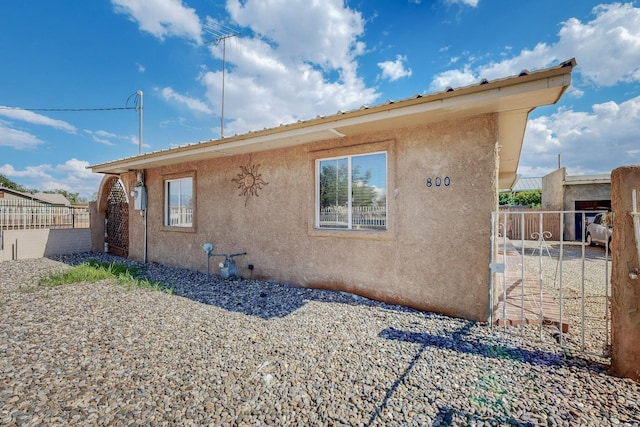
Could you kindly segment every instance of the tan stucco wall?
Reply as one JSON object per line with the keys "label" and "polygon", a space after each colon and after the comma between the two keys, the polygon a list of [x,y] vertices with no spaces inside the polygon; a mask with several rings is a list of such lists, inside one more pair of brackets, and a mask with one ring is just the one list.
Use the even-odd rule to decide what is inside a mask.
{"label": "tan stucco wall", "polygon": [[559,211],[565,209],[563,204],[564,194],[564,181],[566,174],[565,168],[560,168],[542,178],[542,199],[541,206],[544,211]]}
{"label": "tan stucco wall", "polygon": [[105,246],[104,239],[105,241],[105,219],[106,213],[98,210],[98,203],[94,201],[89,203],[90,219],[91,241],[91,252],[104,252]]}
{"label": "tan stucco wall", "polygon": [[[217,253],[248,252],[247,256],[237,258],[240,276],[271,279],[305,286],[343,290],[378,299],[474,320],[486,320],[487,314],[490,215],[497,207],[497,116],[487,115],[461,121],[446,122],[408,129],[329,140],[303,146],[145,170],[148,190],[148,235],[147,260],[206,271],[206,257],[201,248],[205,242],[214,243]],[[381,232],[315,230],[314,219],[315,159],[359,153],[387,150],[389,230]],[[163,228],[163,179],[178,177],[186,173],[195,174],[196,193],[195,233]],[[258,165],[258,171],[267,185],[247,202],[232,179],[247,165]],[[132,209],[130,219],[130,258],[143,259],[143,220]],[[451,185],[427,188],[426,178],[449,177]],[[213,273],[221,258],[212,258]],[[247,267],[248,263],[256,266],[252,273]],[[122,180],[130,180],[133,173]]]}
{"label": "tan stucco wall", "polygon": [[[632,190],[640,191],[640,165],[616,168],[612,173],[611,177],[612,195],[612,210],[614,214],[612,241],[612,268],[611,279],[612,297],[611,304],[612,326],[612,357],[611,370],[617,375],[628,377],[640,383],[640,278],[640,261],[638,254],[637,246],[640,242],[635,241],[633,218]],[[640,203],[640,194],[637,194],[637,203]]]}

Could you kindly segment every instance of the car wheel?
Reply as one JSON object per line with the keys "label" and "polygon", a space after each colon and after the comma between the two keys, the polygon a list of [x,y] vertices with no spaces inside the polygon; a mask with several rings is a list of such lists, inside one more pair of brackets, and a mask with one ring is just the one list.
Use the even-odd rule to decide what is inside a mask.
{"label": "car wheel", "polygon": [[592,237],[590,233],[588,233],[586,237],[586,243],[590,246],[594,246],[594,244],[592,240]]}

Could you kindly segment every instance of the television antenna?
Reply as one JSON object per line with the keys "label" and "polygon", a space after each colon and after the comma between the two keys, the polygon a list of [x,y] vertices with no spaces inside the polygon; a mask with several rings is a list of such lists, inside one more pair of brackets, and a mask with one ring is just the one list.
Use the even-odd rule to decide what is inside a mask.
{"label": "television antenna", "polygon": [[220,137],[224,139],[224,112],[225,90],[225,79],[226,57],[226,41],[231,38],[236,37],[241,33],[232,28],[216,22],[212,23],[214,24],[206,24],[203,30],[214,38],[204,43],[214,43],[217,47],[222,41],[223,49],[222,84],[221,105],[221,126]]}

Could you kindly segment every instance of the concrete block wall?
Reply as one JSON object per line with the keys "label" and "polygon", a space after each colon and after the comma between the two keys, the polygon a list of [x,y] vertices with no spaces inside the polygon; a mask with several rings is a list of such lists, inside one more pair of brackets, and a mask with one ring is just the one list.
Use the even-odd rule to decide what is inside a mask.
{"label": "concrete block wall", "polygon": [[19,259],[39,258],[47,256],[85,252],[91,251],[91,231],[88,227],[83,229],[48,229],[26,230],[1,230],[2,236],[0,243],[0,261],[5,261]]}

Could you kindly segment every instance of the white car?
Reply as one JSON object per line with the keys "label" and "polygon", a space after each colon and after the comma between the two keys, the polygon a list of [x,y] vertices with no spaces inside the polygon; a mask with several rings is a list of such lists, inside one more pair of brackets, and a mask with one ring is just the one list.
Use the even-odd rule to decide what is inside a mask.
{"label": "white car", "polygon": [[601,213],[596,215],[591,223],[587,226],[586,235],[586,243],[592,246],[597,244],[611,247],[612,225],[612,217],[610,213]]}

